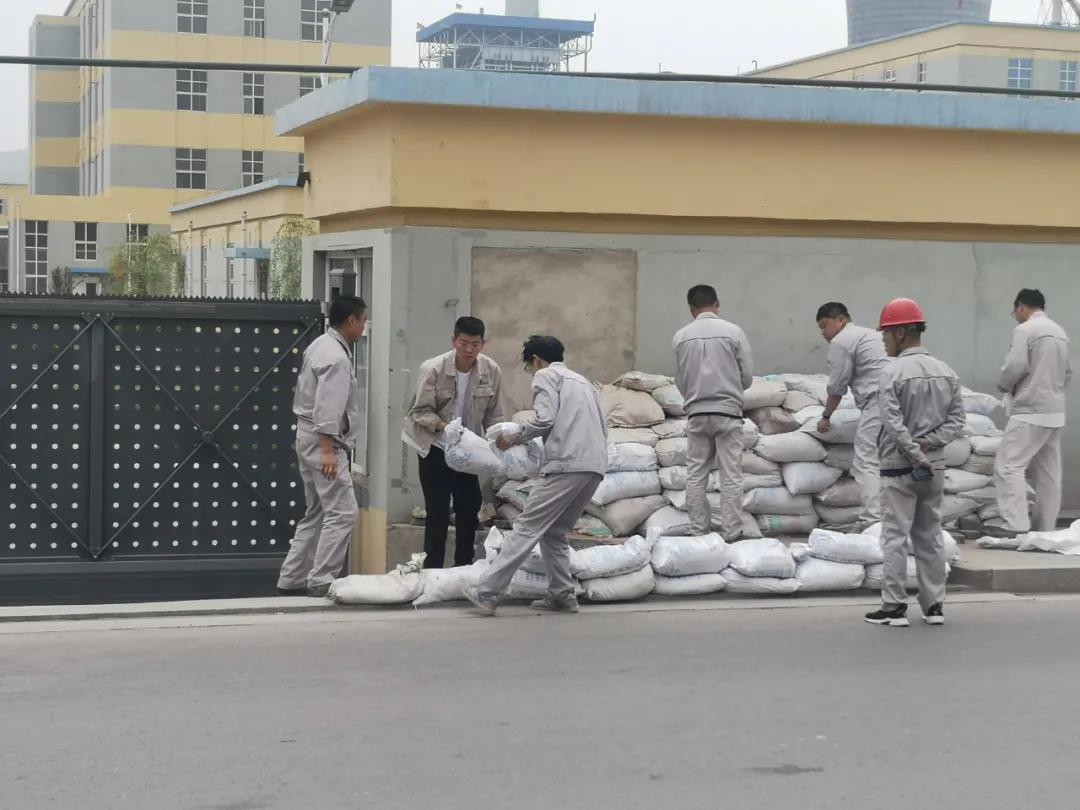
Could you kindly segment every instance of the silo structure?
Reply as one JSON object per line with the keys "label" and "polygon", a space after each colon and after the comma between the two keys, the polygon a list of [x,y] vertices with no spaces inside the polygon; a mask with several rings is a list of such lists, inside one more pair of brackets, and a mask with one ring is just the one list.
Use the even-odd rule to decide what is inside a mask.
{"label": "silo structure", "polygon": [[849,47],[944,24],[956,22],[989,23],[992,0],[847,0],[848,30]]}
{"label": "silo structure", "polygon": [[505,12],[506,16],[519,17],[528,17],[535,18],[540,17],[539,0],[506,0],[506,5]]}

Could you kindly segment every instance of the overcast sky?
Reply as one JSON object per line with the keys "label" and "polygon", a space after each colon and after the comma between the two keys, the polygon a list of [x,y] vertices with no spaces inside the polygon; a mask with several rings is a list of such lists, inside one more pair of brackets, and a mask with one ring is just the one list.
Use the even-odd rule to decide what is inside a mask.
{"label": "overcast sky", "polygon": [[[843,0],[541,0],[544,16],[584,19],[597,15],[597,32],[589,69],[601,71],[655,71],[659,66],[670,71],[725,74],[753,69],[754,59],[763,66],[843,46],[847,40]],[[0,128],[0,150],[18,149],[27,146],[27,72],[22,66],[0,65],[0,108],[4,112]],[[394,0],[393,62],[398,65],[414,66],[417,58],[415,39],[416,23],[432,23],[453,10],[456,0]],[[30,23],[36,14],[62,14],[69,0],[0,0],[4,8],[4,24],[0,29],[0,54],[26,54]],[[994,19],[1035,23],[1039,12],[1040,0],[994,0]],[[502,12],[503,0],[461,0],[466,11]],[[242,0],[212,0],[239,4]],[[172,0],[144,0],[161,4]]]}

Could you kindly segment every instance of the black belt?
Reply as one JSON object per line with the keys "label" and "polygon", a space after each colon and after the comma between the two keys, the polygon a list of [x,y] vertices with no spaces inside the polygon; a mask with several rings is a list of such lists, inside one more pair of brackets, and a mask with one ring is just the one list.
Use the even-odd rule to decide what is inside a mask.
{"label": "black belt", "polygon": [[742,414],[736,415],[720,412],[702,412],[700,413],[691,414],[688,418],[692,418],[700,416],[717,416],[740,420],[744,418]]}
{"label": "black belt", "polygon": [[908,468],[884,470],[880,470],[880,476],[884,478],[897,478],[910,475],[914,472],[914,468],[910,467]]}

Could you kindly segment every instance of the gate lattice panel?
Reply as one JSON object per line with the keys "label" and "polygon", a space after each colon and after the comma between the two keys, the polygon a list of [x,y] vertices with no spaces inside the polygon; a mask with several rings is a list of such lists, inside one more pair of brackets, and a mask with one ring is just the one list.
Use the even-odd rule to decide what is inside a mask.
{"label": "gate lattice panel", "polygon": [[322,330],[318,303],[182,301],[21,297],[0,297],[0,330],[6,355],[0,386],[0,502],[6,539],[0,546],[0,561],[200,560],[281,557],[304,507],[293,447],[292,394],[303,350]]}

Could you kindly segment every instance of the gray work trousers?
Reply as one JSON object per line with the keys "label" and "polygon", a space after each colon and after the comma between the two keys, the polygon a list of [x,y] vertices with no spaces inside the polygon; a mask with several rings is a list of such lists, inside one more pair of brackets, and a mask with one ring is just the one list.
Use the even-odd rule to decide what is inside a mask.
{"label": "gray work trousers", "polygon": [[581,516],[586,506],[603,479],[601,475],[587,472],[554,474],[543,477],[530,493],[524,510],[515,523],[514,531],[479,582],[478,589],[483,596],[497,597],[507,590],[515,573],[537,544],[541,545],[542,556],[549,582],[549,592],[556,597],[574,593],[574,583],[570,568],[568,535]]}
{"label": "gray work trousers", "polygon": [[883,512],[881,542],[884,559],[883,604],[887,606],[907,604],[907,540],[910,535],[917,569],[918,601],[924,612],[934,604],[944,603],[948,564],[942,532],[941,509],[944,492],[944,470],[935,469],[931,481],[915,481],[910,475],[881,479]]}
{"label": "gray work trousers", "polygon": [[[1055,531],[1061,505],[1062,474],[1061,428],[1048,428],[1027,423],[1013,418],[1007,424],[1000,449],[995,459],[994,476],[999,511],[1006,528],[1017,533],[1032,531]],[[1030,516],[1028,511],[1027,488],[1028,478],[1035,493],[1035,499]]]}
{"label": "gray work trousers", "polygon": [[718,470],[720,481],[720,503],[718,508],[721,533],[725,540],[734,541],[742,536],[742,516],[743,480],[741,461],[743,449],[743,420],[719,415],[698,415],[689,417],[687,423],[688,441],[686,499],[692,535],[699,536],[711,533],[711,511],[707,495],[709,475],[713,469]]}
{"label": "gray work trousers", "polygon": [[296,448],[300,475],[304,486],[307,510],[302,520],[296,526],[290,549],[281,569],[277,587],[287,589],[312,588],[332,582],[341,572],[358,511],[348,458],[344,449],[337,449],[338,473],[333,480],[326,479],[321,472],[321,450],[317,434],[298,427]]}
{"label": "gray work trousers", "polygon": [[866,526],[879,522],[881,518],[880,493],[881,489],[880,466],[878,442],[881,425],[879,404],[875,398],[862,409],[854,440],[854,456],[851,471],[852,476],[861,487],[862,507],[859,517],[859,523]]}

